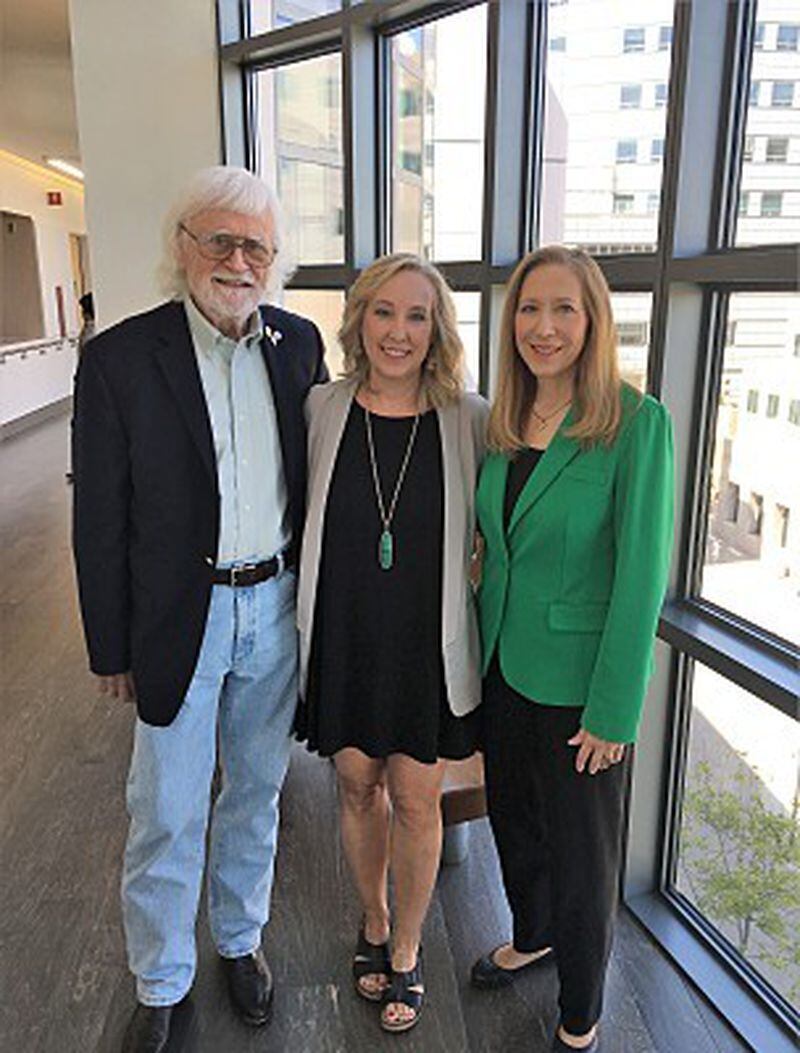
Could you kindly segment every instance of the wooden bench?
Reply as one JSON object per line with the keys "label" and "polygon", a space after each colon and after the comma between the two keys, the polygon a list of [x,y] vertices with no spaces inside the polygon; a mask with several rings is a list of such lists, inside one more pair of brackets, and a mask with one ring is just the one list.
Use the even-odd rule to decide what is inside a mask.
{"label": "wooden bench", "polygon": [[441,805],[444,828],[444,838],[442,856],[443,863],[450,865],[462,862],[468,851],[468,828],[463,824],[486,815],[486,799],[483,762],[483,755],[479,752],[464,760],[448,762],[444,780]]}

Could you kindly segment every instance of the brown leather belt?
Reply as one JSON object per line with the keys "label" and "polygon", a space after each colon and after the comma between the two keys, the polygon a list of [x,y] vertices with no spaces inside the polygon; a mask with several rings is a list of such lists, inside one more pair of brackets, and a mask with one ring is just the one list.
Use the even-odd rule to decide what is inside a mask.
{"label": "brown leather belt", "polygon": [[212,583],[216,585],[225,585],[233,587],[249,587],[268,580],[294,565],[293,554],[287,549],[268,560],[252,564],[245,564],[227,568],[214,568],[212,572]]}

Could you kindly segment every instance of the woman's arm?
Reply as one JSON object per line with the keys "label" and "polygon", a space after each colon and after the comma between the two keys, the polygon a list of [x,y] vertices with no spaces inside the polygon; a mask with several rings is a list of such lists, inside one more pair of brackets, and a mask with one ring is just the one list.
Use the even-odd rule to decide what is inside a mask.
{"label": "woman's arm", "polygon": [[595,736],[610,743],[634,742],[651,667],[653,643],[666,585],[672,545],[674,496],[672,427],[666,407],[648,398],[640,407],[623,440],[614,486],[614,576],[608,612],[588,693],[581,727]]}

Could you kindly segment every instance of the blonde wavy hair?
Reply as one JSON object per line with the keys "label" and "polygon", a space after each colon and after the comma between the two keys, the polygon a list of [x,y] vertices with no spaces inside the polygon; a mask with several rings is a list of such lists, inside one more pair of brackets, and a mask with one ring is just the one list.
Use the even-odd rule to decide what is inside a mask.
{"label": "blonde wavy hair", "polygon": [[584,250],[555,244],[542,247],[528,254],[521,260],[509,280],[500,325],[500,342],[496,394],[489,417],[487,441],[490,448],[499,452],[512,453],[526,446],[523,436],[526,416],[536,396],[537,381],[517,350],[515,335],[515,317],[521,289],[526,277],[537,267],[547,265],[566,266],[579,280],[584,308],[588,317],[587,333],[583,351],[577,360],[572,410],[573,422],[566,434],[587,446],[613,444],[621,422],[621,381],[618,362],[616,333],[610,303],[610,294],[604,275],[594,260]]}
{"label": "blonde wavy hair", "polygon": [[397,253],[380,257],[364,269],[350,288],[338,337],[343,351],[344,362],[343,377],[365,384],[369,373],[369,362],[361,337],[363,320],[367,307],[381,286],[404,270],[419,273],[429,281],[434,291],[432,314],[432,333],[429,351],[422,369],[421,390],[425,406],[439,408],[460,397],[463,391],[463,371],[464,349],[457,327],[456,314],[452,295],[442,275],[431,263],[414,254]]}

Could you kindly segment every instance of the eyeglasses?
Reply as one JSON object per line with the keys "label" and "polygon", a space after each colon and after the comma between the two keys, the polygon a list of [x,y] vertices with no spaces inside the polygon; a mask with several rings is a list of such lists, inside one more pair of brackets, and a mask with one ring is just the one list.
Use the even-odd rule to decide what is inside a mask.
{"label": "eyeglasses", "polygon": [[196,244],[200,255],[209,260],[221,261],[228,258],[239,248],[247,262],[254,267],[261,268],[270,266],[278,252],[276,247],[266,245],[257,239],[236,237],[222,232],[199,235],[195,234],[180,222],[179,229],[190,237]]}

